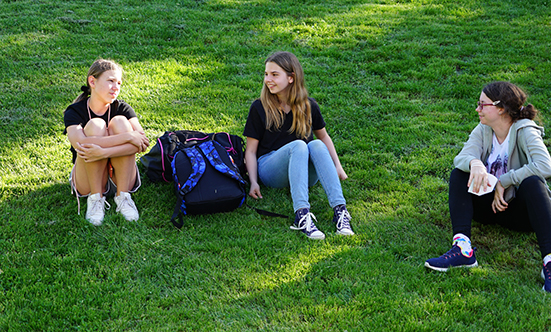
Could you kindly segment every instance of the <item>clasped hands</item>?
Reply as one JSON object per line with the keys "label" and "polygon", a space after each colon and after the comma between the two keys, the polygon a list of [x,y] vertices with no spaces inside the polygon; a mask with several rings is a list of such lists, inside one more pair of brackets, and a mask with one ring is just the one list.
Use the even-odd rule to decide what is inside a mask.
{"label": "clasped hands", "polygon": [[[86,162],[93,162],[108,158],[107,150],[101,146],[97,144],[91,143],[81,143],[77,142],[75,149],[79,157],[83,159]],[[126,140],[129,143],[133,145],[138,149],[137,153],[145,152],[149,145],[149,141],[144,132],[133,131],[120,134],[123,135],[127,135]]]}

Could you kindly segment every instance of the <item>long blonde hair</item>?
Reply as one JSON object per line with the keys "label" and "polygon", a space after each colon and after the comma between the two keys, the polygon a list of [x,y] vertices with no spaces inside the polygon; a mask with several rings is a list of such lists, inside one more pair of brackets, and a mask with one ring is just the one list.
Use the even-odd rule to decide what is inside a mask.
{"label": "long blonde hair", "polygon": [[312,124],[311,113],[311,106],[308,97],[308,93],[305,86],[303,69],[295,55],[289,52],[277,52],[272,54],[266,59],[265,63],[272,62],[282,68],[288,75],[293,77],[293,81],[290,85],[287,101],[280,101],[277,95],[270,92],[264,82],[260,99],[266,113],[266,129],[278,129],[283,125],[284,119],[284,112],[280,107],[280,102],[285,102],[291,107],[291,111],[293,115],[293,122],[289,132],[294,133],[298,137],[304,139],[310,136]]}
{"label": "long blonde hair", "polygon": [[117,70],[123,73],[122,67],[113,60],[99,59],[92,64],[88,71],[88,75],[86,77],[86,85],[81,87],[82,93],[72,102],[75,103],[84,100],[91,94],[91,89],[88,81],[88,77],[92,76],[96,78],[96,79],[100,77],[104,72],[111,70]]}

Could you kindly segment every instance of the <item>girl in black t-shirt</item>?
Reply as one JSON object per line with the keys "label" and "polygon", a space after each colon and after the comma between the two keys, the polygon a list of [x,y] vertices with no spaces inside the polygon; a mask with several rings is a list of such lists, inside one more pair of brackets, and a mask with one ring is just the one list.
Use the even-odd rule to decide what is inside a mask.
{"label": "girl in black t-shirt", "polygon": [[333,220],[336,224],[338,234],[354,235],[349,222],[351,218],[346,208],[346,202],[343,196],[340,180],[345,180],[347,176],[341,165],[332,141],[325,128],[325,123],[315,100],[309,98],[305,87],[303,70],[296,56],[288,52],[277,52],[268,57],[265,63],[265,77],[260,99],[255,101],[251,106],[244,131],[247,141],[245,159],[251,185],[249,195],[255,199],[262,198],[258,179],[268,186],[278,188],[290,187],[295,215],[295,221],[291,229],[301,231],[308,237],[314,239],[324,239],[325,235],[314,224],[315,217],[310,211],[310,205],[308,201],[308,187],[320,181],[328,197],[329,203],[334,210]]}
{"label": "girl in black t-shirt", "polygon": [[74,165],[70,177],[71,189],[75,191],[77,197],[87,197],[87,205],[86,220],[95,225],[101,225],[104,217],[105,204],[109,205],[105,200],[105,194],[116,190],[115,200],[118,211],[129,221],[139,219],[139,213],[129,194],[138,190],[141,183],[135,159],[136,153],[145,151],[150,144],[133,110],[127,103],[117,100],[122,81],[122,68],[113,61],[100,59],[93,63],[88,72],[86,85],[81,88],[83,92],[64,112],[65,131],[71,144]]}

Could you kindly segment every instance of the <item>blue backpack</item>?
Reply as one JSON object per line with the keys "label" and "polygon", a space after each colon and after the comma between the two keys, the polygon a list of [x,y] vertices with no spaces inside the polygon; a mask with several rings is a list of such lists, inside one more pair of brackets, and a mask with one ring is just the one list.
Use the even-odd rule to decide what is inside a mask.
{"label": "blue backpack", "polygon": [[207,140],[185,148],[177,150],[171,163],[172,169],[172,176],[175,186],[177,201],[171,221],[178,229],[184,225],[182,215],[192,215],[207,214],[231,211],[239,207],[244,203],[246,196],[246,183],[234,162],[224,147],[214,140]]}

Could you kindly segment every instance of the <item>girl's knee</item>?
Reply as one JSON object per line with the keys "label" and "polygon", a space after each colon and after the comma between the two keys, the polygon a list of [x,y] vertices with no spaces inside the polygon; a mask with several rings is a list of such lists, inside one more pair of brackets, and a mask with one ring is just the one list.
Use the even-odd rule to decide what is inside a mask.
{"label": "girl's knee", "polygon": [[324,148],[325,146],[325,145],[321,140],[317,139],[310,141],[308,144],[309,149],[315,149]]}
{"label": "girl's knee", "polygon": [[100,118],[94,118],[89,120],[83,129],[84,134],[87,136],[106,136],[107,134],[107,128],[106,124],[104,120]]}
{"label": "girl's knee", "polygon": [[304,141],[300,140],[295,140],[295,141],[288,143],[289,148],[289,153],[290,155],[295,154],[299,154],[303,155],[308,156],[308,147],[306,143]]}
{"label": "girl's knee", "polygon": [[117,134],[125,132],[128,132],[133,130],[133,128],[129,121],[125,116],[119,115],[112,118],[109,123],[109,133],[112,134]]}
{"label": "girl's knee", "polygon": [[450,181],[452,181],[452,179],[462,179],[460,180],[467,179],[467,181],[470,176],[470,173],[466,172],[463,171],[457,168],[454,168],[451,173],[450,176]]}
{"label": "girl's knee", "polygon": [[520,187],[526,187],[532,189],[534,189],[538,187],[542,187],[546,185],[545,184],[539,177],[534,175],[535,176],[531,176],[525,179],[521,182]]}
{"label": "girl's knee", "polygon": [[301,140],[295,140],[291,142],[290,141],[289,146],[293,149],[303,149],[307,148],[307,143]]}
{"label": "girl's knee", "polygon": [[321,140],[317,139],[308,143],[308,150],[311,157],[316,158],[318,155],[321,158],[328,156],[330,157],[329,152],[326,146]]}

